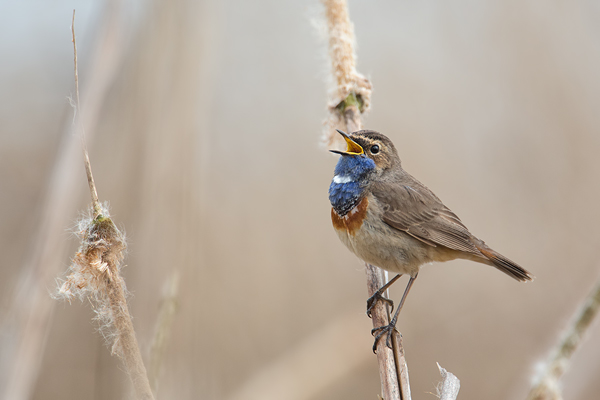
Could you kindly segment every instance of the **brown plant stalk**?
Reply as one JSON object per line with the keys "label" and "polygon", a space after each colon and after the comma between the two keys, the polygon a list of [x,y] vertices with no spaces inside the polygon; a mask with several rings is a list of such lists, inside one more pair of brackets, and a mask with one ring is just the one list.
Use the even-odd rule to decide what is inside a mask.
{"label": "brown plant stalk", "polygon": [[567,369],[569,365],[570,358],[582,342],[587,330],[600,310],[600,279],[590,292],[580,307],[575,313],[573,318],[563,335],[556,345],[551,351],[546,364],[540,376],[536,378],[526,400],[558,400],[562,399],[561,391],[559,385],[559,380]]}
{"label": "brown plant stalk", "polygon": [[[64,221],[70,219],[77,203],[80,175],[76,171],[79,160],[77,130],[75,124],[71,123],[64,129],[54,162],[45,180],[43,194],[27,254],[19,273],[19,277],[11,293],[8,306],[0,319],[0,334],[4,339],[0,343],[0,399],[27,400],[33,396],[41,367],[48,335],[51,330],[51,324],[55,303],[48,295],[48,287],[63,266],[67,245],[63,239]],[[116,78],[118,68],[123,59],[125,46],[132,31],[124,29],[125,21],[121,0],[112,0],[106,3],[98,29],[98,40],[90,54],[89,83],[82,101],[86,106],[86,114],[82,118],[87,129],[86,138],[95,135],[101,110],[109,89]]]}
{"label": "brown plant stalk", "polygon": [[78,233],[81,238],[81,245],[70,266],[70,273],[60,287],[56,297],[69,300],[75,297],[82,299],[89,298],[97,315],[96,319],[100,321],[101,331],[112,346],[112,352],[121,358],[131,379],[138,399],[154,399],[140,352],[127,305],[125,283],[120,273],[121,265],[126,248],[125,237],[116,227],[110,217],[106,208],[99,203],[88,154],[83,137],[84,133],[78,113],[80,114],[76,40],[74,26],[75,14],[74,10],[72,24],[72,38],[74,50],[74,65],[76,97],[75,102],[75,122],[79,127],[82,138],[82,148],[88,183],[92,200],[92,215],[80,221]]}

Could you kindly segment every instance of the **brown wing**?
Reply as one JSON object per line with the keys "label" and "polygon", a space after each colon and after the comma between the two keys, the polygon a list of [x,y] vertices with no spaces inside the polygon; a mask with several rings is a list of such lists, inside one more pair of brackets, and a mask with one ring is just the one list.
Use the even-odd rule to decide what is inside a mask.
{"label": "brown wing", "polygon": [[404,176],[394,182],[373,183],[371,190],[384,209],[383,221],[393,228],[403,231],[417,239],[434,247],[440,245],[456,250],[468,252],[474,254],[481,255],[471,239],[471,234],[456,215],[449,209],[426,187],[410,176]]}

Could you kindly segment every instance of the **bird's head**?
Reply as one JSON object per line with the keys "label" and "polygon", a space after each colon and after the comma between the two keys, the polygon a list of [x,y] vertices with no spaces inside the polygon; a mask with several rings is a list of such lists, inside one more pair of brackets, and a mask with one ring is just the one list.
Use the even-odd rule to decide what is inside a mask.
{"label": "bird's head", "polygon": [[377,174],[383,173],[384,171],[401,164],[396,150],[391,140],[382,134],[371,130],[362,130],[354,132],[349,135],[339,130],[338,131],[345,139],[347,147],[346,151],[330,150],[330,151],[341,155],[337,168],[346,167],[343,169],[349,169],[357,167],[360,169],[367,169]]}

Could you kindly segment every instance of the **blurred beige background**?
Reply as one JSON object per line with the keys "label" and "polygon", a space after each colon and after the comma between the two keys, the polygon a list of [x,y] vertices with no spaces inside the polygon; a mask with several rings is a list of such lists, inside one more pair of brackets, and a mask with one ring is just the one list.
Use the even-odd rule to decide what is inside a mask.
{"label": "blurred beige background", "polygon": [[[5,390],[22,366],[30,382],[25,399],[129,399],[128,377],[103,343],[88,303],[57,303],[48,297],[78,245],[69,231],[89,202],[77,141],[71,131],[72,110],[66,98],[74,92],[70,27],[72,9],[76,7],[82,101],[91,159],[101,200],[109,200],[114,220],[128,232],[129,252],[124,272],[131,295],[130,306],[142,351],[148,358],[166,283],[177,270],[179,277],[178,307],[162,366],[158,399],[377,399],[379,384],[376,359],[371,352],[370,320],[365,316],[366,287],[362,264],[341,245],[330,225],[327,191],[336,159],[319,144],[326,112],[328,66],[321,5],[316,1],[97,1],[6,1],[0,5],[0,232],[1,389]],[[372,110],[364,125],[392,137],[406,169],[436,192],[475,234],[537,275],[533,284],[519,284],[490,267],[459,261],[424,267],[400,318],[414,399],[432,398],[439,376],[435,361],[461,378],[460,399],[524,399],[532,375],[599,274],[600,174],[600,3],[592,1],[390,1],[348,2],[357,37],[358,69],[374,83]],[[564,379],[565,399],[593,399],[600,390],[600,329],[596,323]],[[18,364],[18,341],[25,334],[39,340],[29,356],[40,364]],[[19,320],[36,303],[48,317],[19,333]],[[398,302],[406,282],[395,284],[390,295]]]}

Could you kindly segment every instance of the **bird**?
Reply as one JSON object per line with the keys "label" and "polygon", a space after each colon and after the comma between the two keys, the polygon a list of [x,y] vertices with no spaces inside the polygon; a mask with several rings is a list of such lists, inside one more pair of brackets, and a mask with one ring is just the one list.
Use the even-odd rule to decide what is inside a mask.
{"label": "bird", "polygon": [[530,281],[534,278],[532,274],[511,260],[490,248],[484,241],[473,235],[455,213],[448,208],[433,192],[403,169],[395,146],[388,137],[374,130],[360,130],[349,134],[337,129],[346,141],[347,151],[329,150],[340,155],[329,189],[332,224],[340,240],[349,250],[366,263],[374,265],[397,275],[379,289],[367,301],[367,315],[371,318],[371,311],[377,301],[383,301],[393,306],[393,302],[382,295],[403,273],[410,276],[407,286],[390,324],[371,330],[375,340],[373,347],[374,353],[381,337],[387,333],[386,344],[390,347],[390,336],[395,331],[399,313],[422,265],[433,262],[442,262],[458,259],[465,259],[492,266],[519,281]]}

